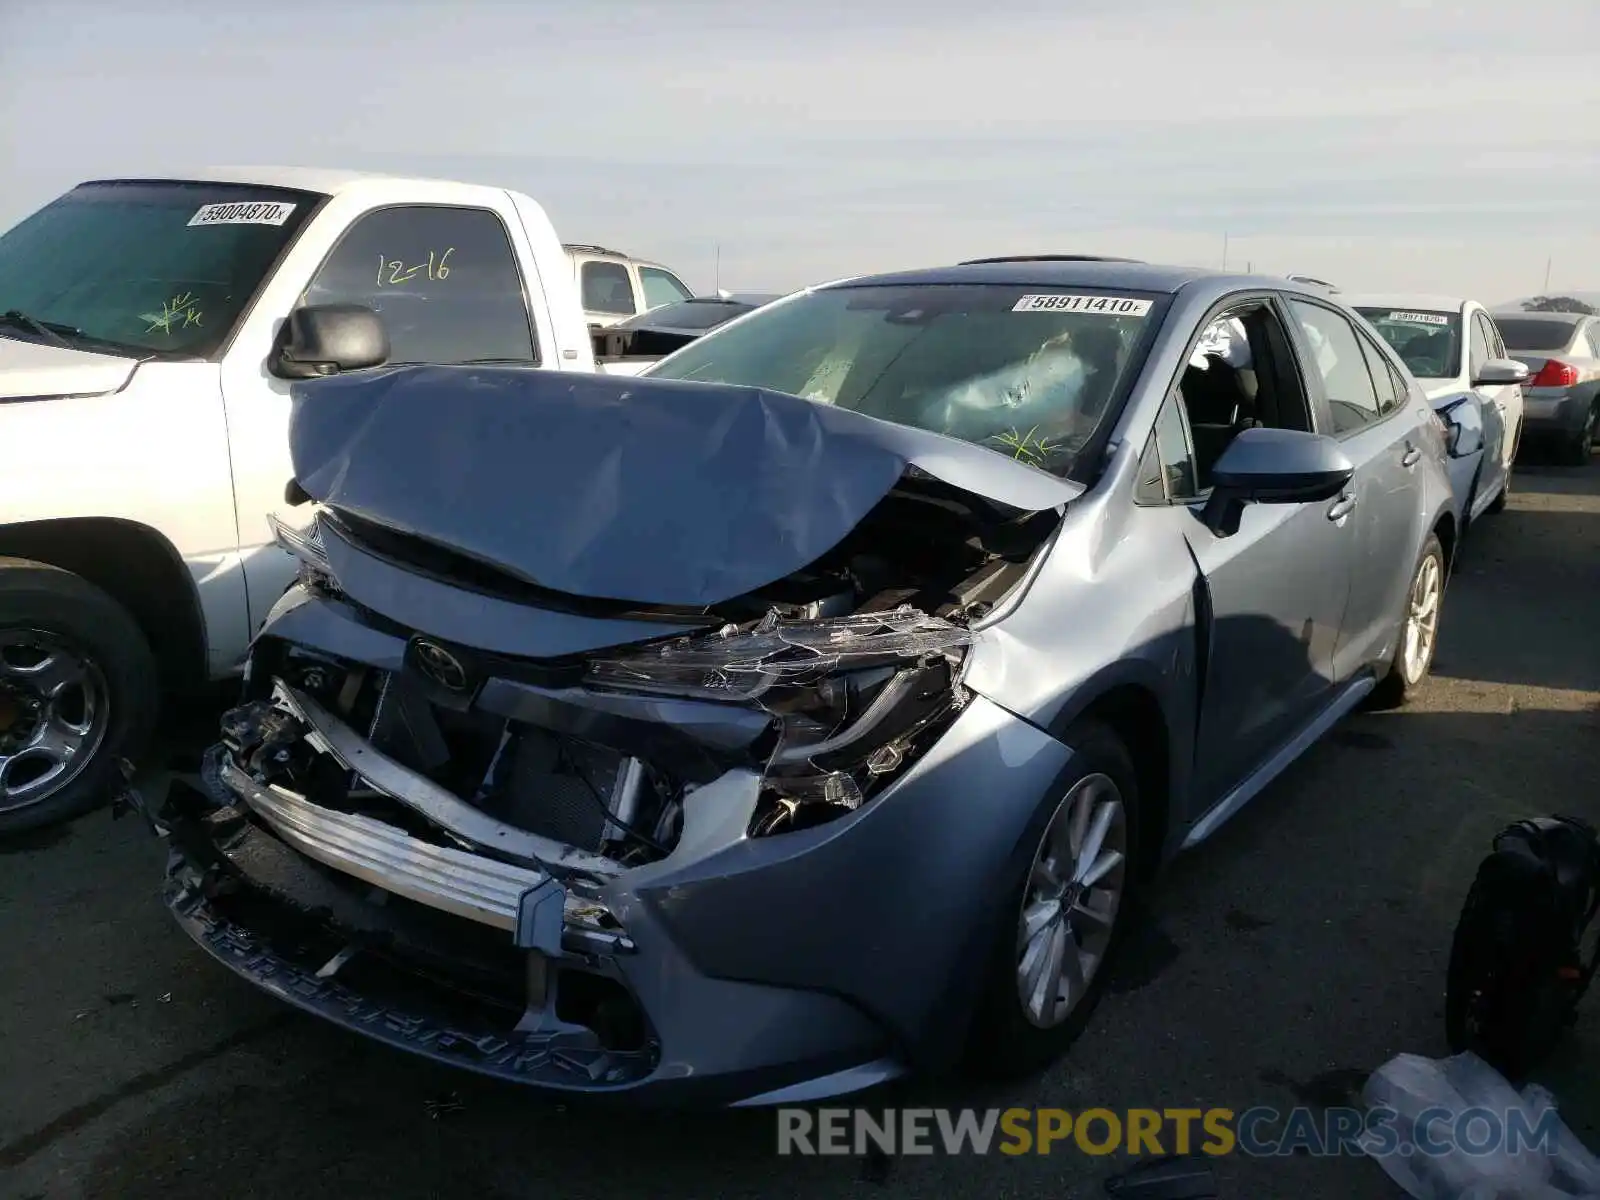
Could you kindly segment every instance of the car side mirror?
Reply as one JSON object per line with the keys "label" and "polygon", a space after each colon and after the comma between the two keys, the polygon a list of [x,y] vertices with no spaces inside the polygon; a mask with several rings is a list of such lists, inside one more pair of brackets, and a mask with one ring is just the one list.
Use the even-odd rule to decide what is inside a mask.
{"label": "car side mirror", "polygon": [[1212,468],[1212,489],[1200,519],[1219,538],[1237,533],[1244,506],[1250,503],[1297,504],[1331,499],[1341,494],[1354,476],[1354,466],[1335,440],[1324,435],[1300,431],[1254,427],[1241,431],[1231,442]]}
{"label": "car side mirror", "polygon": [[280,332],[268,365],[272,375],[291,380],[310,379],[382,366],[389,359],[390,347],[386,329],[379,314],[367,307],[353,303],[298,307],[290,313]]}
{"label": "car side mirror", "polygon": [[1481,366],[1472,382],[1472,386],[1486,386],[1515,385],[1525,383],[1530,375],[1528,367],[1524,364],[1512,359],[1499,358],[1488,360]]}

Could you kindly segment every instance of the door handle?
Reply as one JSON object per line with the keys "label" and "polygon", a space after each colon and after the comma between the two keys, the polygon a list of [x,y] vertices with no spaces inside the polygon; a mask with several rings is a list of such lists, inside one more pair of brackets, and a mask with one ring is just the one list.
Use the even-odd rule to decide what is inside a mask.
{"label": "door handle", "polygon": [[1408,469],[1413,468],[1420,460],[1422,456],[1422,451],[1408,443],[1406,452],[1401,461],[1401,465]]}
{"label": "door handle", "polygon": [[1357,498],[1354,493],[1346,492],[1328,509],[1327,516],[1330,521],[1338,521],[1349,515],[1357,507]]}

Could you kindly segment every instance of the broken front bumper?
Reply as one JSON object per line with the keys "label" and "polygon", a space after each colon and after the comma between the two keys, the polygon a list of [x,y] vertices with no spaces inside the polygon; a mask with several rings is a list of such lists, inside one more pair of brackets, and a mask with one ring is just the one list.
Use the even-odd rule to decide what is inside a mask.
{"label": "broken front bumper", "polygon": [[[736,770],[699,790],[679,846],[665,859],[602,878],[547,873],[482,849],[493,830],[445,839],[451,815],[435,811],[428,838],[362,813],[333,810],[286,789],[259,785],[218,748],[208,758],[204,792],[176,789],[158,820],[171,839],[166,902],[196,942],[243,978],[298,1007],[393,1046],[501,1078],[561,1092],[624,1095],[655,1102],[757,1104],[808,1101],[867,1087],[910,1069],[948,1066],[960,1046],[999,913],[994,902],[1025,848],[1022,833],[1039,802],[1070,764],[1066,747],[978,696],[907,775],[863,808],[826,825],[770,838],[742,833],[760,781]],[[418,814],[430,798],[405,767],[365,757],[362,778],[376,789],[407,793]],[[330,746],[341,732],[327,725],[317,735]]]}
{"label": "broken front bumper", "polygon": [[[165,898],[177,921],[201,947],[246,980],[297,1007],[401,1049],[506,1080],[563,1092],[640,1093],[657,1102],[774,1102],[813,1082],[824,1095],[869,1086],[901,1072],[885,1055],[883,1031],[837,998],[695,978],[659,937],[648,956],[626,934],[595,928],[597,908],[539,872],[420,841],[383,822],[327,809],[283,789],[258,787],[218,750],[206,760],[204,793],[174,791],[158,820],[171,842]],[[634,980],[653,994],[663,982],[682,999],[663,1022],[650,1018]],[[574,991],[586,998],[581,1019],[569,1019],[565,1002]]]}

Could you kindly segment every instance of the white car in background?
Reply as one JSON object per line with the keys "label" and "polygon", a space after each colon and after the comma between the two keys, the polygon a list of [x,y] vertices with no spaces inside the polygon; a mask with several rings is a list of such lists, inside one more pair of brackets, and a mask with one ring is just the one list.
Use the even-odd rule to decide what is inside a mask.
{"label": "white car in background", "polygon": [[1524,403],[1521,385],[1529,378],[1528,367],[1510,358],[1490,313],[1476,301],[1432,295],[1411,294],[1343,295],[1341,300],[1361,314],[1400,355],[1448,427],[1449,471],[1464,527],[1480,515],[1503,510],[1511,485],[1512,466],[1522,432]]}
{"label": "white car in background", "polygon": [[569,244],[564,246],[581,300],[586,320],[591,329],[607,327],[646,311],[694,298],[694,293],[675,272],[658,263],[634,258],[624,252],[595,245]]}

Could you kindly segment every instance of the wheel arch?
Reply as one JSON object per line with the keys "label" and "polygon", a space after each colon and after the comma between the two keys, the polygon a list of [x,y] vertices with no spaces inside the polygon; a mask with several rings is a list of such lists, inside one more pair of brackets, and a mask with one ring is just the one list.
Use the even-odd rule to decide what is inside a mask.
{"label": "wheel arch", "polygon": [[187,691],[203,684],[208,675],[206,628],[198,595],[189,572],[175,547],[159,532],[143,524],[116,518],[64,518],[0,526],[0,556],[21,558],[67,570],[100,588],[127,609],[150,643],[160,665],[163,685],[171,691]]}
{"label": "wheel arch", "polygon": [[1090,679],[1052,724],[1052,733],[1063,738],[1073,723],[1095,721],[1108,726],[1128,750],[1139,789],[1139,871],[1144,876],[1152,875],[1166,857],[1167,838],[1171,830],[1173,800],[1182,791],[1174,748],[1173,725],[1164,702],[1160,674],[1153,663],[1136,659],[1114,664]]}
{"label": "wheel arch", "polygon": [[1459,534],[1459,528],[1455,517],[1448,511],[1443,511],[1435,519],[1431,531],[1439,540],[1444,555],[1447,575],[1452,571],[1455,565]]}

